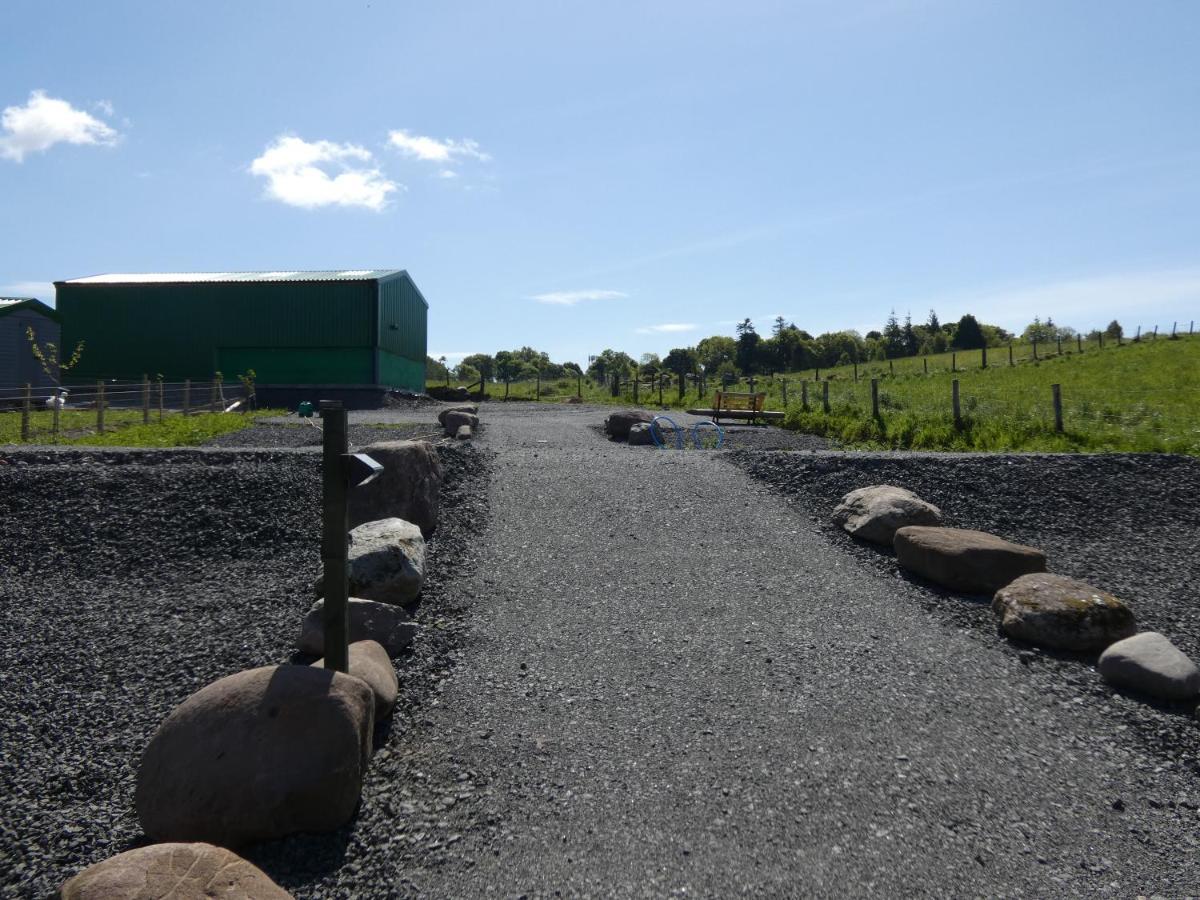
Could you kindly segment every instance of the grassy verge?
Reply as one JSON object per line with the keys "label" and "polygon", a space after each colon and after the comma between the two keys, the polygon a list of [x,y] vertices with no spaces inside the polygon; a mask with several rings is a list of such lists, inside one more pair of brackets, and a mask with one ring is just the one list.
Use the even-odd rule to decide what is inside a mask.
{"label": "grassy verge", "polygon": [[[95,412],[64,410],[60,418],[59,445],[137,447],[176,447],[200,445],[220,435],[250,427],[261,417],[286,414],[288,410],[262,410],[252,414],[228,413],[202,413],[186,416],[177,414],[169,415],[160,423],[155,418],[148,424],[142,424],[141,410],[111,410],[106,413],[106,430],[102,434],[95,431]],[[31,443],[52,443],[52,413],[39,411],[30,415]],[[2,413],[0,417],[0,444],[15,444],[20,442],[20,413]]]}

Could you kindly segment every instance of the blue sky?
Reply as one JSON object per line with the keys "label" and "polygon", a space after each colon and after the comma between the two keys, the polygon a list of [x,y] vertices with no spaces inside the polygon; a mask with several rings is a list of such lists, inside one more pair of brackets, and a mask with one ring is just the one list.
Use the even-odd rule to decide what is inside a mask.
{"label": "blue sky", "polygon": [[1200,4],[1192,2],[973,2],[969,0],[533,2],[72,2],[4,0],[0,22],[0,292],[47,297],[49,281],[104,272],[407,268],[430,301],[430,350],[450,356],[532,345],[563,361],[614,347],[636,355],[694,343],[749,315],[764,333],[778,314],[811,331],[880,328],[891,309],[923,321],[932,306],[944,321],[967,313],[1018,330],[1036,314],[1085,330],[1117,317],[1129,328],[1200,319]]}

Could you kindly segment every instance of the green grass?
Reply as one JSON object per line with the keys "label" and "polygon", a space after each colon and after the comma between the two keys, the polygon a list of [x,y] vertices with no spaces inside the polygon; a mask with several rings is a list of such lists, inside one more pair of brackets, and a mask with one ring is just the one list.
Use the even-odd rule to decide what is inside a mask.
{"label": "green grass", "polygon": [[[57,443],[64,445],[133,447],[175,447],[200,445],[220,435],[244,429],[262,417],[287,414],[287,410],[261,410],[253,414],[230,413],[200,413],[192,415],[168,414],[160,424],[154,412],[150,424],[142,424],[142,411],[138,409],[109,409],[105,415],[106,431],[101,434],[96,431],[95,412],[91,410],[63,410],[60,415],[60,431]],[[35,411],[30,414],[30,443],[53,443],[53,413],[45,411]],[[20,412],[0,412],[0,444],[20,443]]]}

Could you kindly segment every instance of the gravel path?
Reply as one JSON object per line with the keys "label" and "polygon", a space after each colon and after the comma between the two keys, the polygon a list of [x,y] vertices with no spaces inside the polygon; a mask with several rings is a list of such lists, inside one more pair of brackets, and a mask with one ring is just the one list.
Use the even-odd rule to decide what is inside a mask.
{"label": "gravel path", "polygon": [[[978,609],[897,576],[893,564],[825,527],[828,499],[848,484],[911,463],[912,481],[963,524],[989,524],[969,498],[1022,482],[1070,490],[1062,471],[1044,481],[996,456],[991,469],[949,469],[945,458],[887,460],[852,469],[849,454],[747,454],[731,466],[738,454],[652,451],[606,442],[593,429],[607,409],[488,404],[483,435],[474,447],[443,447],[452,477],[419,619],[426,627],[400,670],[404,694],[395,724],[381,733],[357,819],[336,835],[295,838],[253,848],[247,854],[298,897],[815,896],[1186,896],[1200,885],[1196,725],[1188,710],[1156,709],[1100,687],[1084,661],[1021,653],[986,628]],[[307,598],[316,552],[316,468],[311,452],[188,451],[174,463],[81,466],[65,453],[28,467],[0,465],[0,648],[3,891],[42,897],[70,872],[139,839],[131,811],[133,767],[153,727],[187,692],[232,669],[286,658]],[[1090,553],[1097,559],[1123,552],[1160,572],[1151,548],[1196,535],[1195,520],[1160,482],[1193,497],[1194,469],[1132,470],[1145,491],[1121,496]],[[1036,518],[1056,568],[1085,549],[1084,532],[1053,517],[1062,497]],[[1164,629],[1173,608],[1143,589],[1134,604]],[[1189,597],[1185,583],[1163,582],[1160,594]]]}

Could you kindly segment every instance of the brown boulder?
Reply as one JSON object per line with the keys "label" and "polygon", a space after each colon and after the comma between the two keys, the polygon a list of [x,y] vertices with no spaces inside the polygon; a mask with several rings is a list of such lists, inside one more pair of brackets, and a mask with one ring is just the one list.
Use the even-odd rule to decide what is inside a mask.
{"label": "brown boulder", "polygon": [[446,436],[454,436],[460,427],[466,425],[474,429],[478,428],[479,420],[478,416],[467,412],[459,411],[449,411],[442,420]]}
{"label": "brown boulder", "polygon": [[996,592],[991,608],[1001,618],[1000,627],[1009,637],[1038,645],[1074,651],[1092,651],[1101,649],[1136,632],[1136,623],[1133,613],[1115,596],[1076,579],[1042,572],[1021,576]]}
{"label": "brown boulder", "polygon": [[215,897],[224,900],[291,900],[292,895],[278,886],[260,869],[226,849],[205,843],[163,843],[127,851],[91,866],[67,881],[60,889],[60,900],[152,900],[169,897],[173,900],[208,900]]}
{"label": "brown boulder", "polygon": [[954,591],[971,594],[990,594],[1024,574],[1046,571],[1045,553],[1037,549],[1012,543],[989,533],[971,530],[921,526],[907,526],[895,531],[893,546],[901,566],[935,583]]}
{"label": "brown boulder", "polygon": [[[418,628],[404,607],[351,596],[348,603],[349,615],[349,642],[368,640],[378,642],[390,656],[397,656],[412,643]],[[319,599],[305,616],[297,646],[300,651],[320,656],[324,654],[324,599]]]}
{"label": "brown boulder", "polygon": [[854,537],[891,547],[898,528],[909,526],[938,526],[941,522],[941,513],[939,509],[906,489],[891,485],[875,485],[857,489],[845,495],[833,513],[833,521]]}
{"label": "brown boulder", "polygon": [[447,416],[453,412],[462,412],[474,415],[478,414],[478,404],[461,404],[448,407],[438,412],[438,421],[440,425],[445,426]]}
{"label": "brown boulder", "polygon": [[157,841],[205,841],[231,847],[300,832],[329,832],[343,825],[355,811],[371,749],[375,697],[367,683],[349,675],[298,665],[279,665],[243,671],[211,683],[182,702],[159,727],[142,756],[135,793],[136,810],[145,833]]}
{"label": "brown boulder", "polygon": [[439,495],[443,474],[440,462],[433,445],[426,441],[404,441],[375,442],[362,450],[385,468],[374,480],[349,490],[349,524],[351,528],[367,522],[396,517],[414,523],[426,538],[436,530],[439,512]]}
{"label": "brown boulder", "polygon": [[[371,640],[355,641],[349,645],[348,674],[363,680],[372,690],[375,700],[375,720],[378,721],[392,712],[398,695],[398,680],[395,669],[384,647],[376,641]],[[312,663],[312,667],[323,668],[325,663],[323,658]]]}
{"label": "brown boulder", "polygon": [[605,422],[605,432],[611,437],[618,439],[627,439],[632,425],[639,423],[649,423],[653,421],[654,415],[646,410],[626,410],[612,413],[607,418]]}

